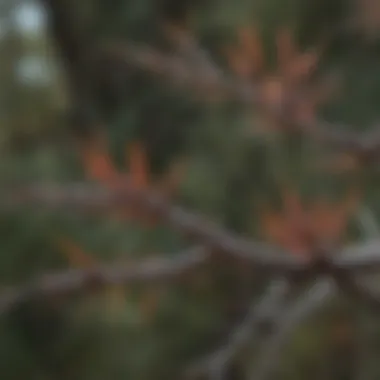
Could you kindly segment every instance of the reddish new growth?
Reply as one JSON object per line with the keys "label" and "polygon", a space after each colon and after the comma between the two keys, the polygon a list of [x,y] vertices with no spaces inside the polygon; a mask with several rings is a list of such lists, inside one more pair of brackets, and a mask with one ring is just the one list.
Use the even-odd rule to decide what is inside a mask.
{"label": "reddish new growth", "polygon": [[[272,72],[266,68],[263,49],[258,31],[253,28],[243,28],[238,31],[238,45],[226,48],[227,59],[230,68],[242,81],[249,81],[259,88],[260,100],[265,111],[260,117],[265,117],[265,121],[257,120],[257,114],[253,123],[267,126],[269,120],[272,129],[276,130],[290,127],[293,124],[307,126],[311,126],[315,117],[316,107],[330,95],[335,83],[320,82],[320,86],[310,86],[310,80],[315,71],[319,58],[317,51],[299,52],[289,31],[284,29],[277,33],[276,39],[277,45],[277,70]],[[277,115],[284,116],[293,122],[288,125],[280,123]],[[285,115],[279,115],[279,112],[285,112]],[[272,117],[274,112],[276,116]]]}
{"label": "reddish new growth", "polygon": [[[129,165],[129,173],[124,173],[117,169],[113,163],[108,151],[105,138],[97,138],[87,143],[82,150],[82,157],[85,174],[89,179],[97,181],[110,188],[114,189],[124,185],[126,181],[137,190],[158,192],[165,197],[172,197],[178,188],[183,173],[182,165],[178,164],[173,165],[162,179],[151,184],[149,171],[148,158],[143,145],[137,142],[130,145],[127,150],[126,165]],[[68,261],[69,267],[84,268],[93,268],[102,263],[79,246],[68,239],[64,238],[58,241],[59,246],[63,251]],[[160,294],[160,289],[153,289],[153,290],[145,292],[139,302],[139,308],[145,320],[151,318],[155,312]],[[125,305],[127,290],[122,286],[112,286],[106,290],[107,300],[112,302],[112,310],[115,306],[119,309]],[[157,220],[152,220],[149,216],[143,215],[138,210],[130,209],[124,210],[117,216],[123,220],[136,220],[149,227],[156,224]],[[122,265],[128,265],[132,263],[124,255]]]}
{"label": "reddish new growth", "polygon": [[341,202],[337,203],[321,198],[315,200],[306,206],[302,202],[298,194],[290,190],[288,190],[283,193],[283,207],[281,212],[277,212],[270,209],[267,209],[262,212],[260,222],[261,229],[266,239],[288,250],[293,254],[311,257],[315,249],[324,244],[339,244],[343,237],[348,223],[358,204],[359,196],[357,192],[353,191],[347,194]]}
{"label": "reddish new growth", "polygon": [[[129,173],[124,173],[117,169],[113,163],[107,148],[106,138],[99,138],[90,142],[83,148],[82,152],[83,164],[85,172],[88,178],[99,182],[106,186],[114,189],[122,186],[127,182],[137,190],[158,192],[162,196],[171,199],[175,194],[181,182],[184,172],[182,162],[176,162],[169,168],[168,172],[157,181],[152,182],[151,177],[147,154],[142,143],[135,142],[128,146],[125,163],[129,168]],[[137,220],[149,226],[157,222],[150,217],[143,215],[138,211],[131,208],[122,212],[122,218],[126,220]]]}

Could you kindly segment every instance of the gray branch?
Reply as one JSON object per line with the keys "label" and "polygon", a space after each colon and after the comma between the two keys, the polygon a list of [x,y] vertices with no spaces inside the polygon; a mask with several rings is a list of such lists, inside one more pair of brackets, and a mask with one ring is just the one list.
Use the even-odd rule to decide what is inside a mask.
{"label": "gray branch", "polygon": [[337,289],[334,283],[328,280],[321,280],[312,286],[300,299],[296,300],[294,305],[289,308],[289,310],[278,315],[275,324],[274,332],[265,342],[256,361],[257,365],[253,370],[249,377],[252,380],[264,380],[268,378],[275,369],[282,349],[289,337],[299,325],[301,323],[314,312],[325,304],[330,298],[336,294]]}
{"label": "gray branch", "polygon": [[155,193],[137,190],[127,181],[118,189],[112,190],[86,183],[77,183],[66,185],[42,184],[18,186],[2,192],[1,197],[3,208],[29,205],[35,207],[45,206],[51,209],[58,209],[66,211],[108,211],[113,208],[132,208],[144,214],[155,216],[175,229],[205,246],[211,249],[213,253],[255,266],[259,266],[263,270],[270,272],[278,272],[301,271],[309,266],[308,259],[300,259],[270,245],[252,241],[236,235],[199,215],[189,212],[182,208],[171,204]]}
{"label": "gray branch", "polygon": [[154,283],[160,283],[171,282],[181,279],[184,275],[197,269],[202,265],[207,262],[209,255],[206,249],[196,247],[182,253],[172,259],[158,259],[148,260],[138,264],[132,265],[127,265],[115,264],[108,266],[101,266],[85,270],[70,270],[55,274],[46,275],[36,281],[21,287],[11,288],[0,293],[0,314],[5,313],[18,304],[35,298],[46,297],[53,295],[67,295],[79,291],[88,289],[92,290],[115,284],[141,284],[146,285]]}
{"label": "gray branch", "polygon": [[186,375],[190,378],[195,378],[202,374],[206,374],[212,379],[222,380],[229,365],[236,356],[246,349],[250,343],[259,335],[261,327],[263,323],[271,323],[274,318],[283,310],[283,301],[290,289],[288,281],[284,279],[278,279],[271,282],[266,292],[258,302],[254,302],[250,308],[246,316],[242,322],[229,336],[226,345],[222,347],[190,368]]}

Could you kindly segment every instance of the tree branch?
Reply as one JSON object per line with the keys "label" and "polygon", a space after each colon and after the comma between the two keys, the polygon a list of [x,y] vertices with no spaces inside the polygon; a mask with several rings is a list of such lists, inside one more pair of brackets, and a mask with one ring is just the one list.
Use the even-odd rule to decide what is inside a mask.
{"label": "tree branch", "polygon": [[288,338],[300,324],[316,310],[325,304],[330,298],[336,294],[336,288],[333,282],[326,280],[321,280],[315,284],[299,299],[295,301],[295,304],[281,314],[277,315],[274,332],[265,342],[256,361],[257,366],[250,375],[249,378],[253,380],[264,380],[270,376],[275,367],[282,348]]}
{"label": "tree branch", "polygon": [[[380,260],[380,243],[378,227],[374,218],[369,209],[363,208],[358,215],[358,219],[363,234],[366,238],[370,239],[360,246],[347,247],[341,255],[341,259],[345,260],[346,264],[352,264],[357,270],[361,269],[365,266],[369,269],[376,269]],[[374,289],[378,287],[378,280],[373,281],[368,276],[360,276],[360,273],[352,273],[350,276],[346,271],[342,271],[342,264],[338,270],[335,266],[332,273],[339,286],[349,294],[364,302],[369,306],[378,311],[380,307],[380,293]]]}
{"label": "tree branch", "polygon": [[[72,210],[86,212],[93,212],[108,211],[114,208],[136,208],[140,211],[159,218],[184,234],[195,239],[225,256],[244,261],[252,265],[258,265],[269,271],[285,272],[290,271],[301,271],[309,267],[309,260],[295,257],[285,251],[270,245],[251,241],[235,235],[211,222],[199,215],[189,212],[178,206],[172,205],[158,194],[135,189],[127,180],[119,189],[108,189],[88,183],[56,184],[51,183],[19,186],[13,186],[1,191],[1,206],[3,210],[28,205],[33,206],[37,205],[65,211]],[[347,272],[360,272],[377,270],[380,265],[380,240],[373,240],[368,242],[344,247],[338,252],[332,252],[328,255],[330,264],[335,268]]]}
{"label": "tree branch", "polygon": [[254,266],[259,266],[262,270],[278,272],[301,271],[309,266],[309,260],[295,257],[285,252],[268,245],[251,241],[235,235],[202,217],[194,213],[189,212],[178,206],[174,206],[156,193],[145,191],[137,190],[126,180],[118,189],[107,189],[90,184],[78,183],[66,185],[40,184],[16,187],[9,191],[3,193],[1,198],[4,206],[13,208],[18,205],[46,206],[50,209],[76,210],[92,211],[109,210],[115,208],[136,209],[141,213],[156,217],[168,224],[188,237],[209,248],[216,254]]}
{"label": "tree branch", "polygon": [[379,269],[380,261],[380,239],[372,239],[359,244],[350,245],[341,249],[341,251],[331,257],[330,261],[333,266],[346,271],[353,271],[357,272],[370,271],[375,271]]}
{"label": "tree branch", "polygon": [[196,378],[202,374],[207,374],[209,378],[223,380],[228,367],[236,356],[246,349],[250,342],[254,340],[260,333],[260,329],[263,324],[271,324],[273,320],[282,312],[284,297],[288,294],[290,287],[288,282],[284,279],[278,279],[271,282],[267,290],[258,303],[253,303],[243,321],[229,336],[227,344],[191,367],[187,372],[187,377],[192,378]]}
{"label": "tree branch", "polygon": [[[378,127],[364,135],[348,131],[353,128],[346,126],[339,126],[323,120],[314,119],[309,122],[294,120],[285,109],[285,104],[270,105],[263,101],[260,85],[238,80],[224,72],[207,57],[203,56],[203,65],[192,65],[180,56],[164,54],[152,48],[146,47],[137,47],[130,43],[123,42],[104,45],[103,51],[118,61],[129,65],[133,65],[143,70],[162,77],[176,85],[182,86],[195,90],[199,94],[208,96],[214,95],[218,98],[231,98],[251,107],[253,105],[268,111],[279,120],[292,124],[295,129],[306,133],[319,140],[336,148],[357,154],[360,158],[373,161],[380,152],[380,131]],[[286,94],[286,102],[297,103],[297,94]],[[193,53],[196,49],[193,42],[190,46]]]}
{"label": "tree branch", "polygon": [[152,283],[171,282],[175,280],[181,279],[184,275],[197,269],[208,260],[209,254],[206,249],[197,247],[188,250],[171,259],[159,259],[147,260],[131,266],[130,264],[126,265],[116,264],[108,266],[101,266],[94,268],[83,270],[70,270],[55,274],[46,275],[36,281],[19,288],[8,289],[0,294],[0,314],[6,313],[14,306],[20,303],[36,298],[60,295],[67,295],[79,291],[83,291],[96,289],[115,284],[140,284],[147,285]]}

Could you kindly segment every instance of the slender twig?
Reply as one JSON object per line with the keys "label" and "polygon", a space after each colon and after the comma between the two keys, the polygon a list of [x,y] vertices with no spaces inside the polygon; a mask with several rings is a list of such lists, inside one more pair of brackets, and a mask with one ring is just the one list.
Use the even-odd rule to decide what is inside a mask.
{"label": "slender twig", "polygon": [[193,34],[188,31],[182,30],[177,30],[168,37],[173,41],[176,52],[187,62],[191,64],[193,69],[207,73],[212,77],[219,78],[223,73],[219,67],[215,63],[210,55],[206,50],[201,47],[196,38]]}
{"label": "slender twig", "polygon": [[[286,122],[294,125],[295,129],[302,131],[323,142],[337,148],[357,154],[364,159],[375,159],[380,150],[380,133],[377,127],[365,135],[349,131],[353,129],[345,125],[340,126],[323,120],[314,119],[307,122],[303,121],[299,126],[299,120],[293,120],[287,111],[286,115],[282,106],[278,105],[274,107],[263,102],[260,85],[238,80],[224,72],[215,64],[213,64],[209,57],[202,56],[204,65],[194,66],[181,57],[165,54],[148,47],[137,47],[130,43],[123,42],[106,44],[104,51],[112,54],[113,58],[129,65],[134,65],[148,72],[161,76],[175,84],[198,90],[211,89],[213,93],[226,96],[249,106],[254,105],[267,110],[275,117]],[[286,101],[290,101],[289,97],[295,98],[291,102],[297,102],[297,94],[288,94]],[[194,50],[201,48],[193,44],[186,44]],[[206,90],[205,95],[210,94]]]}
{"label": "slender twig", "polygon": [[[374,331],[371,321],[371,317],[364,308],[357,309],[357,323],[360,330],[360,334],[358,338],[358,350],[359,364],[357,369],[356,380],[362,380],[371,379],[371,375],[368,370],[368,365],[374,363],[374,355],[371,351],[371,337]],[[374,239],[375,243],[380,244],[380,230],[377,222],[369,207],[362,207],[357,214],[357,220],[364,239]],[[372,276],[368,277],[369,276],[358,276],[358,279],[363,283],[372,283]],[[380,249],[376,254],[380,257]],[[376,286],[378,282],[375,277]]]}
{"label": "slender twig", "polygon": [[319,308],[325,304],[330,298],[336,294],[336,288],[333,282],[326,280],[321,280],[315,284],[300,298],[296,300],[294,305],[288,310],[278,315],[273,333],[265,342],[256,361],[256,365],[249,376],[249,379],[256,380],[263,380],[269,377],[276,368],[276,364],[284,344],[297,327],[308,317]]}
{"label": "slender twig", "polygon": [[373,214],[370,209],[366,207],[362,207],[359,211],[357,217],[363,234],[366,239],[379,239],[380,237],[380,229],[378,224]]}
{"label": "slender twig", "polygon": [[339,286],[343,291],[351,296],[355,297],[359,301],[369,307],[376,312],[380,312],[380,293],[374,291],[371,286],[347,273],[342,271],[336,271],[333,276]]}
{"label": "slender twig", "polygon": [[373,239],[365,241],[362,243],[349,245],[344,247],[331,258],[331,264],[336,267],[346,271],[356,272],[358,273],[366,271],[375,271],[379,269],[380,261],[380,239]]}
{"label": "slender twig", "polygon": [[174,84],[194,90],[207,96],[211,93],[215,93],[224,97],[234,98],[248,105],[252,105],[253,101],[259,102],[260,98],[258,89],[247,84],[241,83],[230,77],[215,65],[211,64],[204,64],[206,58],[203,56],[203,65],[198,65],[196,69],[181,56],[162,53],[153,48],[149,47],[136,46],[131,43],[123,43],[113,42],[106,45],[101,49],[102,53],[110,55],[114,59],[128,65],[133,65],[141,69],[161,77]]}
{"label": "slender twig", "polygon": [[67,295],[79,291],[96,289],[115,284],[139,284],[148,285],[152,283],[172,282],[180,279],[186,274],[198,268],[207,261],[209,254],[205,248],[200,248],[196,247],[182,253],[172,259],[157,259],[149,260],[133,265],[123,265],[119,263],[108,266],[101,266],[85,270],[69,270],[59,273],[46,275],[22,287],[11,288],[0,293],[0,314],[7,312],[14,306],[25,301],[38,297],[47,297],[53,295]]}
{"label": "slender twig", "polygon": [[263,324],[270,324],[275,317],[282,311],[284,298],[289,291],[290,287],[288,281],[284,279],[278,279],[271,282],[267,290],[258,302],[253,302],[244,320],[231,333],[228,338],[227,344],[220,348],[207,357],[202,359],[190,368],[187,372],[187,378],[196,378],[201,374],[206,374],[212,379],[223,379],[226,371],[232,360],[244,350],[255,338],[260,333],[260,329]]}
{"label": "slender twig", "polygon": [[[332,273],[339,286],[345,291],[376,310],[380,310],[380,292],[375,290],[374,285],[367,276],[360,276],[358,269],[366,265],[369,270],[372,264],[373,268],[377,268],[376,264],[380,262],[380,243],[378,226],[372,214],[368,208],[362,208],[358,214],[358,221],[363,234],[368,240],[358,248],[352,247],[347,249],[341,254],[340,261],[345,260],[346,264],[350,263],[357,269],[350,274],[346,271],[342,270],[342,265],[333,265],[333,269]],[[337,261],[339,262],[339,257]]]}

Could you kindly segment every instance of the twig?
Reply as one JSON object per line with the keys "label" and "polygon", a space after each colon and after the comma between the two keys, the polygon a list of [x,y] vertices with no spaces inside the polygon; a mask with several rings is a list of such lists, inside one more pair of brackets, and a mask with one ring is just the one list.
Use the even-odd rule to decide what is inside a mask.
{"label": "twig", "polygon": [[170,33],[169,37],[173,42],[175,46],[176,51],[187,63],[191,64],[193,68],[196,68],[196,70],[200,70],[204,73],[208,73],[208,75],[217,79],[223,74],[220,68],[216,65],[207,51],[202,48],[198,42],[193,34],[187,30],[180,30],[178,29],[173,31],[175,33]]}
{"label": "twig", "polygon": [[181,56],[173,55],[162,53],[151,47],[138,47],[131,43],[123,43],[114,42],[108,44],[101,48],[101,52],[108,55],[115,60],[128,65],[133,65],[141,69],[164,78],[177,86],[187,87],[200,93],[206,95],[213,93],[236,99],[248,105],[252,105],[253,101],[260,102],[260,93],[255,87],[238,82],[233,78],[229,78],[228,75],[209,62],[206,70],[205,61],[205,57],[203,57],[203,65],[199,65],[194,71],[194,66],[185,61]]}
{"label": "twig", "polygon": [[[357,310],[357,323],[360,330],[360,334],[358,339],[359,361],[359,365],[357,371],[358,372],[355,377],[360,380],[371,379],[371,375],[367,369],[369,364],[374,362],[374,358],[370,348],[370,338],[374,331],[372,327],[371,319],[366,311],[361,308]],[[364,239],[375,239],[375,244],[380,244],[379,227],[371,210],[367,207],[363,207],[357,214],[358,221]],[[372,279],[367,276],[357,276],[358,280],[362,283],[370,284]],[[375,277],[375,286],[378,286],[378,282]],[[380,256],[380,251],[379,249],[376,256]]]}
{"label": "twig", "polygon": [[380,239],[372,239],[359,244],[355,244],[344,247],[331,258],[330,261],[333,266],[342,270],[354,272],[375,271],[379,269],[380,261]]}
{"label": "twig", "polygon": [[[207,89],[218,95],[223,95],[238,101],[245,105],[251,106],[253,105],[270,112],[272,116],[291,124],[298,130],[304,132],[317,139],[336,148],[354,153],[365,160],[373,160],[380,152],[380,129],[376,128],[365,135],[348,131],[353,128],[346,126],[341,126],[322,120],[313,119],[308,122],[293,120],[281,104],[274,106],[263,101],[261,88],[259,84],[255,84],[240,81],[225,73],[210,61],[209,57],[203,57],[203,63],[207,60],[207,64],[195,67],[179,57],[162,53],[152,48],[144,47],[137,47],[129,43],[121,43],[111,43],[106,46],[103,51],[108,52],[116,60],[123,62],[128,65],[132,65],[157,75],[161,76],[175,84],[191,88],[198,91]],[[298,103],[297,94],[287,94],[285,102]],[[206,91],[203,91],[203,94],[210,94]]]}
{"label": "twig", "polygon": [[289,283],[284,279],[278,279],[271,282],[267,290],[258,303],[253,303],[243,321],[231,334],[226,345],[222,347],[190,368],[186,374],[188,378],[195,378],[202,374],[208,374],[211,379],[220,380],[224,378],[225,372],[233,359],[246,348],[249,344],[260,332],[260,327],[264,324],[270,324],[275,317],[282,311],[284,298],[289,290]]}
{"label": "twig", "polygon": [[380,294],[375,292],[372,287],[360,280],[359,280],[346,272],[338,270],[333,273],[333,277],[341,289],[348,294],[356,298],[361,302],[368,306],[375,311],[379,313],[380,307]]}
{"label": "twig", "polygon": [[[358,214],[358,219],[363,233],[366,238],[371,239],[355,249],[355,247],[347,248],[339,259],[347,261],[345,263],[351,262],[357,270],[365,265],[370,269],[371,265],[375,268],[377,268],[376,264],[380,262],[380,243],[378,227],[369,209],[363,208]],[[353,271],[350,276],[346,271],[342,271],[342,266],[338,268],[335,266],[332,273],[339,286],[349,294],[357,298],[376,310],[380,309],[380,294],[374,290],[374,287],[367,277],[360,276],[360,273]]]}
{"label": "twig", "polygon": [[249,378],[253,380],[263,380],[269,377],[274,369],[283,346],[286,341],[293,332],[307,317],[324,304],[333,296],[336,294],[336,288],[333,282],[326,280],[322,280],[314,285],[299,299],[295,301],[295,305],[287,311],[277,316],[276,326],[272,335],[265,343],[261,350],[258,358],[256,362],[257,366],[250,375]]}
{"label": "twig", "polygon": [[362,232],[366,239],[373,239],[380,238],[380,231],[379,226],[373,214],[369,208],[365,207],[364,207],[360,210],[359,211],[358,216],[358,220],[360,224]]}
{"label": "twig", "polygon": [[206,262],[209,257],[209,253],[203,248],[196,247],[188,250],[172,259],[158,259],[148,260],[133,266],[116,264],[109,266],[100,266],[96,268],[85,270],[70,270],[55,274],[46,275],[35,281],[20,288],[9,289],[0,294],[0,314],[6,313],[14,306],[20,303],[36,298],[60,295],[67,295],[77,291],[97,289],[106,286],[116,284],[142,284],[147,285],[152,283],[165,282],[169,282],[179,279],[184,275],[198,268]]}

